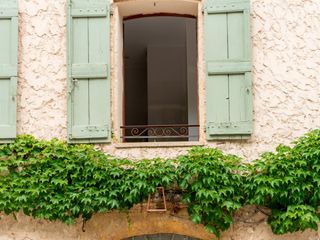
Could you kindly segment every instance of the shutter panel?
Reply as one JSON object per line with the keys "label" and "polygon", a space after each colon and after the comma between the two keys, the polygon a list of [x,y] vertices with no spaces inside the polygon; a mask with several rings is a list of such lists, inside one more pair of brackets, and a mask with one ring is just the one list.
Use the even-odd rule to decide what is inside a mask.
{"label": "shutter panel", "polygon": [[8,142],[16,137],[16,98],[17,78],[18,32],[18,7],[17,0],[1,0],[0,3],[0,70],[0,142]]}
{"label": "shutter panel", "polygon": [[109,0],[69,0],[69,17],[68,21],[69,41],[69,94],[68,113],[69,141],[74,142],[109,142],[111,138],[110,121],[110,88],[109,65]]}
{"label": "shutter panel", "polygon": [[207,115],[206,130],[208,140],[221,139],[235,139],[248,138],[252,132],[252,96],[251,63],[250,24],[250,0],[206,0],[204,9],[205,19],[205,57],[207,73],[206,80],[206,111]]}

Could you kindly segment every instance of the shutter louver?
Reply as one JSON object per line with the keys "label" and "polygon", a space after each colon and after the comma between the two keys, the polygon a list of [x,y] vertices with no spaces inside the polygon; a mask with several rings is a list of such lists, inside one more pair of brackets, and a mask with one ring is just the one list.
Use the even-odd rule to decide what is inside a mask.
{"label": "shutter louver", "polygon": [[12,140],[16,137],[16,99],[17,77],[18,49],[18,5],[17,0],[1,0],[0,3],[0,74],[0,142],[8,142]]}
{"label": "shutter louver", "polygon": [[250,20],[250,0],[206,0],[204,9],[205,19],[205,57],[207,73],[206,80],[206,131],[208,140],[223,139],[237,139],[248,138],[252,133],[252,91],[251,68]]}
{"label": "shutter louver", "polygon": [[111,138],[110,119],[110,89],[109,66],[109,0],[70,0],[69,7],[69,18],[68,22],[69,40],[69,105],[68,109],[69,131],[69,141],[74,142],[110,142]]}

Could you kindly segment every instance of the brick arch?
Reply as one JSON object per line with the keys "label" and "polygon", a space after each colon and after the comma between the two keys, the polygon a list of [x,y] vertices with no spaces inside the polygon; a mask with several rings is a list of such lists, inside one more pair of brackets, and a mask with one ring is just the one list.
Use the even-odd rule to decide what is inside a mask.
{"label": "brick arch", "polygon": [[164,234],[160,234],[146,235],[136,236],[124,239],[122,240],[201,240],[195,238],[182,235],[175,234],[163,233]]}

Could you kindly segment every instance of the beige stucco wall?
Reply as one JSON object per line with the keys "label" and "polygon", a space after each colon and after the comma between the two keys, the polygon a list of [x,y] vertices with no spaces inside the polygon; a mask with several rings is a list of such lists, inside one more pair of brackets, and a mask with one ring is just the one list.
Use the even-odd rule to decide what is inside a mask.
{"label": "beige stucco wall", "polygon": [[[239,154],[247,160],[255,159],[261,153],[268,150],[273,150],[279,143],[289,143],[309,130],[320,127],[320,34],[320,2],[316,0],[252,0],[251,22],[252,34],[253,77],[254,107],[254,133],[249,141],[225,141],[206,143],[203,130],[201,134],[201,143],[219,147],[229,153]],[[67,74],[66,57],[66,18],[65,14],[66,0],[19,0],[20,25],[18,101],[18,134],[29,133],[41,138],[49,139],[55,137],[62,139],[67,139],[67,89],[66,78]],[[121,45],[122,35],[119,31],[121,24],[117,4],[113,4],[114,14],[111,18],[111,62],[112,110],[113,128],[116,137],[114,141],[119,142],[121,120],[122,64],[122,50]],[[107,152],[124,157],[142,158],[147,157],[171,157],[185,152],[187,148],[178,147],[169,149],[159,148],[117,148],[116,144],[100,146]],[[199,73],[199,98],[201,131],[205,127],[205,103],[204,90],[205,74],[203,54],[203,17],[201,11],[201,1],[187,0],[189,4],[185,11],[189,13],[194,11],[189,2],[200,2],[198,15]],[[158,2],[172,3],[173,1],[158,0]],[[180,12],[182,7],[177,6]]]}
{"label": "beige stucco wall", "polygon": [[[288,143],[311,129],[320,127],[320,0],[252,0],[251,22],[252,28],[254,111],[254,133],[250,141],[225,141],[209,143],[212,146],[217,146],[227,152],[239,154],[249,161],[255,158],[264,151],[271,150],[280,143]],[[55,137],[66,140],[67,134],[67,113],[66,18],[65,14],[66,0],[19,0],[19,69],[18,92],[18,134],[32,134],[40,138],[49,139]],[[69,227],[56,223],[52,224],[42,221],[37,221],[18,215],[18,222],[4,216],[0,222],[0,239],[30,239],[34,240],[53,239],[111,239],[106,231],[98,237],[82,233],[80,223]],[[222,238],[238,240],[259,239],[267,240],[276,239],[320,239],[320,232],[307,232],[302,235],[289,235],[282,237],[274,237],[264,220],[249,224],[239,220]],[[112,89],[113,123],[116,128],[120,125],[120,102],[121,62],[119,41],[122,37],[118,30],[120,25],[116,12],[111,19],[112,55],[111,73]],[[119,148],[113,145],[100,145],[105,151],[119,156],[136,158],[155,157],[172,157],[185,152],[189,148]],[[203,55],[203,38],[202,27],[203,19],[200,5],[198,20],[200,117],[203,130],[205,119],[204,83],[205,75]],[[93,219],[87,226],[87,231],[93,233],[108,225],[109,217],[105,215]],[[251,213],[249,209],[242,214],[243,218]],[[132,217],[133,223],[142,216]],[[201,138],[202,143],[207,144],[204,140],[203,132]],[[124,224],[119,216],[119,224]]]}
{"label": "beige stucco wall", "polygon": [[[82,223],[80,220],[75,224],[70,226],[60,223],[52,223],[42,220],[35,220],[20,213],[17,216],[17,221],[11,216],[6,216],[0,215],[0,240],[120,240],[124,238],[148,234],[167,233],[172,233],[189,236],[205,240],[210,240],[217,239],[212,235],[207,233],[205,229],[200,225],[195,225],[188,219],[188,215],[185,210],[177,214],[163,213],[147,213],[145,204],[141,211],[140,205],[132,209],[129,214],[123,213],[96,214],[90,221],[85,224],[84,228],[85,232],[82,231]],[[257,211],[254,207],[244,207],[234,218],[234,223],[228,231],[222,233],[221,240],[320,240],[320,231],[312,231],[308,230],[303,233],[289,234],[279,236],[273,235],[269,226],[268,226],[266,217],[262,213]]]}

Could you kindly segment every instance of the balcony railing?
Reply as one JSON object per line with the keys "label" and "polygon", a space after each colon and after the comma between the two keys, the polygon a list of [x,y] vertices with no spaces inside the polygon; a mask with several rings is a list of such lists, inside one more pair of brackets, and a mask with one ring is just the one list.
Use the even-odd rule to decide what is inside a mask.
{"label": "balcony railing", "polygon": [[134,140],[157,141],[157,140],[161,141],[165,140],[172,141],[184,141],[182,140],[188,141],[189,138],[198,139],[199,137],[199,125],[174,124],[172,125],[133,125],[121,126],[122,132],[122,139],[127,140]]}

